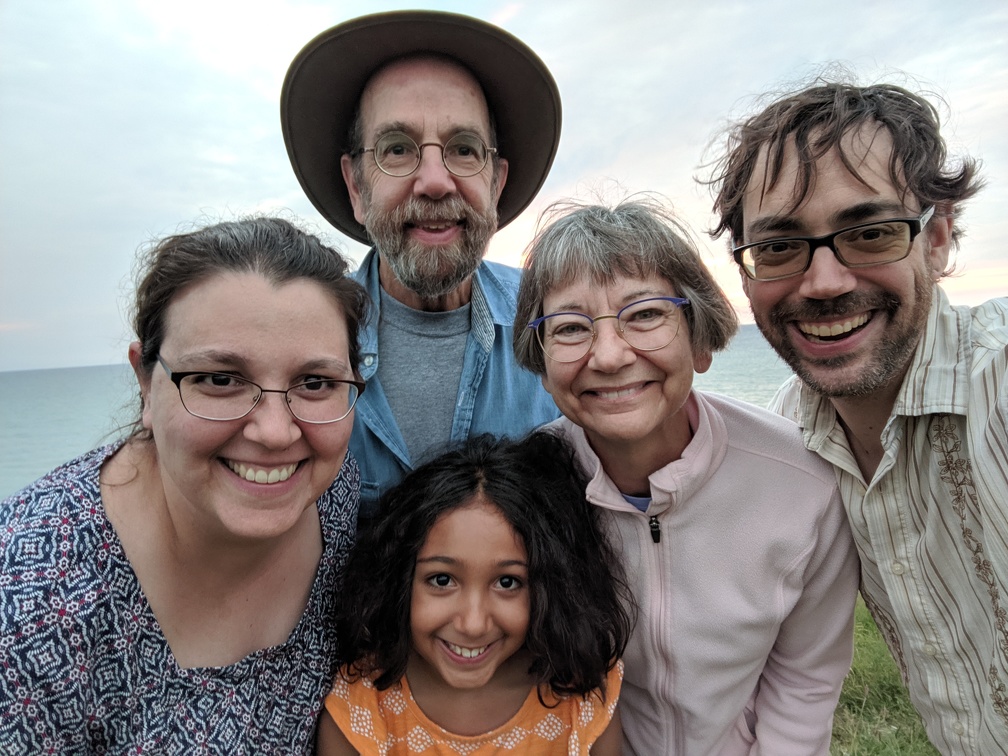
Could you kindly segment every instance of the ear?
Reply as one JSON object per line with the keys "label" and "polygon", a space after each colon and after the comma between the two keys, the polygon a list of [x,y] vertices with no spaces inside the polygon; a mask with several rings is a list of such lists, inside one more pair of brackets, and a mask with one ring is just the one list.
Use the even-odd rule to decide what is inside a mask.
{"label": "ear", "polygon": [[348,154],[342,155],[340,163],[342,176],[346,185],[351,203],[354,213],[355,220],[362,225],[365,225],[365,208],[360,189],[357,185],[354,177],[353,160]]}
{"label": "ear", "polygon": [[496,184],[493,190],[494,192],[494,204],[496,205],[499,200],[500,196],[505,185],[508,174],[508,163],[507,159],[501,158],[498,161],[498,167],[497,171]]}
{"label": "ear", "polygon": [[929,247],[926,254],[930,269],[935,280],[940,279],[944,275],[947,268],[952,245],[952,234],[954,223],[954,216],[952,211],[944,205],[936,208],[934,216],[928,224],[925,231]]}
{"label": "ear", "polygon": [[695,373],[705,373],[710,367],[712,363],[712,354],[708,352],[693,353],[693,368]]}
{"label": "ear", "polygon": [[140,389],[142,408],[141,417],[143,426],[147,429],[151,430],[150,390],[151,376],[144,368],[142,364],[142,344],[138,341],[134,341],[128,347],[128,359],[135,375]]}

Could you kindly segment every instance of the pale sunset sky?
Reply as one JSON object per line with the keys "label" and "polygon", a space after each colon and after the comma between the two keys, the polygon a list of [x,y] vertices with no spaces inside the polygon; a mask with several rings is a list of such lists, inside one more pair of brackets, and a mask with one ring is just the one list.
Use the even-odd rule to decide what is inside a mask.
{"label": "pale sunset sky", "polygon": [[[135,250],[156,237],[252,212],[274,212],[299,221],[357,260],[365,250],[327,225],[304,197],[287,159],[280,130],[278,98],[287,67],[298,50],[320,31],[356,15],[417,5],[348,1],[84,0],[70,2],[0,1],[0,371],[124,362],[131,335],[126,318]],[[552,201],[571,196],[589,200],[597,192],[610,199],[638,191],[660,192],[692,228],[706,258],[746,322],[749,311],[723,239],[709,240],[711,197],[697,182],[708,145],[727,119],[751,112],[759,95],[808,78],[834,62],[846,65],[866,83],[884,80],[937,94],[951,153],[981,157],[988,186],[964,210],[965,237],[958,258],[959,275],[943,282],[954,303],[971,304],[1008,293],[1008,257],[1002,252],[1008,226],[1008,8],[1004,0],[796,2],[792,0],[679,2],[591,0],[540,2],[429,2],[426,7],[468,13],[500,25],[528,43],[550,67],[558,83],[564,106],[563,136],[552,172],[533,206],[494,238],[489,257],[518,265],[539,214]]]}

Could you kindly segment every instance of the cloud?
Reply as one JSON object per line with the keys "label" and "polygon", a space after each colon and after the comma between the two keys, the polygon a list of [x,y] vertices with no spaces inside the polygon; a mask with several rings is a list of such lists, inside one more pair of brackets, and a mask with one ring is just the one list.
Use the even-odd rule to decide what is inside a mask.
{"label": "cloud", "polygon": [[[332,231],[306,200],[289,166],[279,128],[279,92],[289,61],[314,35],[343,20],[373,10],[373,4],[253,0],[239,4],[209,1],[39,3],[11,0],[0,5],[0,229],[0,323],[36,323],[32,330],[0,329],[0,370],[121,361],[129,335],[123,313],[137,247],[199,219],[214,220],[264,210],[301,217],[358,259],[364,248]],[[556,75],[564,103],[564,137],[552,172],[533,206],[495,239],[490,255],[516,264],[535,227],[536,216],[552,200],[613,182],[627,191],[653,190],[665,195],[694,230],[719,279],[745,314],[734,269],[727,263],[723,241],[711,242],[701,233],[710,223],[710,197],[692,181],[709,140],[726,118],[752,107],[755,94],[813,74],[832,59],[844,60],[868,77],[909,75],[948,99],[948,130],[954,149],[981,155],[990,184],[965,210],[968,233],[960,258],[967,273],[952,286],[953,299],[978,302],[1008,263],[1003,262],[1008,144],[1003,125],[1008,119],[1008,62],[1004,53],[1008,14],[1002,2],[977,0],[967,12],[934,0],[915,3],[855,0],[840,4],[773,0],[762,3],[713,0],[698,4],[559,0],[551,3],[435,2],[433,6],[494,20],[530,44]]]}
{"label": "cloud", "polygon": [[12,333],[17,332],[25,332],[30,331],[39,327],[39,324],[27,321],[17,322],[9,321],[7,322],[0,322],[0,332]]}

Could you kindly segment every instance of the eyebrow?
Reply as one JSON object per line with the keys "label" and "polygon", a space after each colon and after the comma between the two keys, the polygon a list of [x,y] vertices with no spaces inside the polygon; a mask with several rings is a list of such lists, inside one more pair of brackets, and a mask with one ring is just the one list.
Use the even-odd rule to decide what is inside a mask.
{"label": "eyebrow", "polygon": [[[621,302],[620,308],[638,300],[669,296],[675,296],[653,289],[643,289],[634,291],[629,293],[619,301]],[[581,314],[585,314],[582,308],[582,305],[571,300],[560,304],[553,312],[543,314],[555,314],[563,312],[576,312]]]}
{"label": "eyebrow", "polygon": [[[222,369],[231,369],[249,372],[249,362],[239,354],[227,350],[207,349],[188,353],[178,358],[179,367],[191,366],[195,364],[211,362],[223,366]],[[295,372],[300,373],[322,371],[330,371],[338,373],[350,373],[346,361],[335,358],[315,358],[300,364]]]}
{"label": "eyebrow", "polygon": [[[443,564],[450,566],[457,566],[463,564],[462,560],[459,560],[452,557],[440,555],[435,555],[429,557],[417,558],[416,563],[417,565],[434,563]],[[519,567],[527,569],[527,562],[520,560],[502,560],[494,564],[498,568]]]}
{"label": "eyebrow", "polygon": [[344,373],[350,372],[348,364],[342,360],[334,358],[317,358],[302,364],[298,372],[328,371]]}
{"label": "eyebrow", "polygon": [[182,367],[209,362],[239,369],[247,368],[247,361],[239,354],[225,350],[211,349],[205,349],[186,353],[177,357],[175,361]]}
{"label": "eyebrow", "polygon": [[[830,216],[829,220],[833,229],[841,229],[846,226],[869,222],[881,216],[892,217],[916,214],[906,209],[901,203],[893,200],[870,200],[846,207]],[[768,233],[803,234],[808,232],[807,226],[792,215],[778,215],[758,218],[745,229],[747,238],[757,234]]]}

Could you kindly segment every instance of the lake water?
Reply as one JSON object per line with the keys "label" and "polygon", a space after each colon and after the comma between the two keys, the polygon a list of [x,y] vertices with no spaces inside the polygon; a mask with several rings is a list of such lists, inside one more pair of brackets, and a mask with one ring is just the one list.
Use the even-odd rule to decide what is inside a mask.
{"label": "lake water", "polygon": [[[117,438],[134,417],[138,403],[135,379],[128,365],[116,365],[25,371],[0,372],[0,499],[15,492],[58,465],[100,444]],[[726,394],[765,406],[778,386],[790,375],[790,370],[776,356],[752,324],[741,328],[728,350],[715,356],[710,371],[695,378],[695,387]]]}

